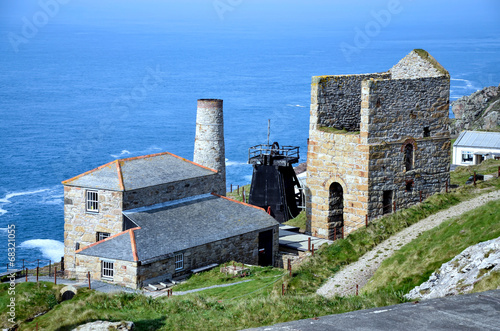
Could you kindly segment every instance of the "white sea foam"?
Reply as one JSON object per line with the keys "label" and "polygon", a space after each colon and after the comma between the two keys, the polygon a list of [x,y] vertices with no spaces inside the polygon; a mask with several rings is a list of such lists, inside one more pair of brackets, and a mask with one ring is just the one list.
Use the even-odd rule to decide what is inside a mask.
{"label": "white sea foam", "polygon": [[244,177],[245,181],[250,182],[251,182],[252,178],[252,175],[247,175],[245,176]]}
{"label": "white sea foam", "polygon": [[50,189],[41,189],[39,190],[29,191],[19,192],[15,192],[7,193],[4,198],[0,198],[0,216],[1,216],[7,213],[8,211],[2,208],[4,204],[8,204],[11,203],[10,199],[20,196],[31,195],[40,193],[48,191]]}
{"label": "white sea foam", "polygon": [[8,193],[4,198],[0,199],[0,203],[11,203],[10,199],[14,197],[28,195],[30,195],[45,192],[49,190],[50,189],[41,189],[39,190],[32,191],[16,192]]}
{"label": "white sea foam", "polygon": [[132,153],[127,150],[122,150],[120,154],[111,154],[111,157],[115,158],[119,158],[126,155],[130,155]]}
{"label": "white sea foam", "polygon": [[152,146],[144,150],[136,151],[122,150],[121,153],[117,154],[110,154],[110,156],[116,159],[121,158],[126,156],[143,155],[153,154],[154,153],[162,150],[162,149],[156,146]]}
{"label": "white sea foam", "polygon": [[297,107],[304,108],[307,106],[303,106],[298,104],[295,105],[291,104],[287,104],[287,106],[293,107]]}
{"label": "white sea foam", "polygon": [[25,249],[37,249],[41,251],[44,257],[53,261],[59,261],[64,254],[64,243],[56,240],[48,239],[31,239],[33,240],[28,240],[22,243],[19,247]]}
{"label": "white sea foam", "polygon": [[243,162],[233,161],[229,161],[227,158],[225,161],[226,166],[233,166],[242,165],[246,165],[249,163]]}

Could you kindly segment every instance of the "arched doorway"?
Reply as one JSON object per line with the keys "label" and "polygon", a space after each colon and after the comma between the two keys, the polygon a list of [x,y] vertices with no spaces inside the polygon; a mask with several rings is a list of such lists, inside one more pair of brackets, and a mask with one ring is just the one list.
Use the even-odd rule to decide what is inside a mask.
{"label": "arched doorway", "polygon": [[[329,192],[329,202],[328,219],[329,239],[332,240],[341,237],[342,230],[343,224],[343,188],[339,183],[335,182],[330,185]],[[336,238],[335,237],[336,232]]]}

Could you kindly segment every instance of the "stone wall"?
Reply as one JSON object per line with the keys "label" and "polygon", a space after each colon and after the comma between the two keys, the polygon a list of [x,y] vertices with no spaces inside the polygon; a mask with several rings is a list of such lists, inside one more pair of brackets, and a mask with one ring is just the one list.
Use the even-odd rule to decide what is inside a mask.
{"label": "stone wall", "polygon": [[166,278],[178,277],[190,272],[190,270],[206,266],[215,263],[219,264],[231,261],[254,265],[258,264],[259,233],[269,230],[274,230],[273,243],[273,264],[276,264],[278,260],[279,244],[279,237],[278,224],[274,227],[249,233],[225,239],[192,248],[175,253],[184,253],[184,269],[180,271],[175,271],[175,263],[173,254],[164,259],[140,266],[138,270],[138,282],[143,286],[157,279]]}
{"label": "stone wall", "polygon": [[86,212],[86,189],[77,187],[64,186],[64,212],[65,218],[64,231],[64,239],[65,249],[64,253],[65,261],[65,268],[70,276],[74,272],[75,262],[75,252],[76,244],[79,243],[81,248],[95,242],[96,242],[96,232],[106,232],[112,235],[116,234],[122,231],[122,226],[123,222],[122,215],[122,204],[123,196],[122,192],[109,191],[105,190],[97,190],[99,199],[99,213]]}
{"label": "stone wall", "polygon": [[[396,209],[405,208],[419,201],[421,192],[423,198],[444,190],[449,179],[450,141],[448,128],[449,90],[449,74],[424,50],[414,50],[387,73],[367,75],[335,76],[323,76],[313,77],[311,89],[311,109],[307,166],[308,171],[306,204],[307,212],[307,231],[319,237],[333,239],[336,231],[338,239],[343,228],[344,235],[364,225],[367,215],[370,220],[383,214],[384,191],[391,205],[396,202]],[[405,157],[407,147],[411,156]],[[407,168],[407,160],[411,166]]]}
{"label": "stone wall", "polygon": [[215,174],[180,181],[167,183],[165,184],[129,191],[123,192],[123,210],[127,210],[147,206],[197,195],[215,192],[221,194],[217,190],[221,188],[219,176]]}
{"label": "stone wall", "polygon": [[122,286],[130,287],[136,289],[137,287],[137,276],[138,266],[137,262],[123,261],[120,260],[104,259],[104,261],[109,261],[114,263],[114,272],[113,279],[109,280],[105,278],[102,278],[101,271],[101,263],[102,259],[98,257],[77,254],[76,259],[74,277],[81,281],[87,279],[88,272],[90,272],[91,279],[100,281],[104,281]]}
{"label": "stone wall", "polygon": [[390,77],[390,73],[377,73],[375,74],[351,75],[327,76],[315,76],[312,80],[312,96],[311,105],[318,105],[315,110],[314,119],[315,123],[320,127],[328,127],[335,128],[340,130],[344,129],[348,131],[360,131],[360,106],[361,102],[360,97],[361,85],[361,81],[368,78],[381,78]]}
{"label": "stone wall", "polygon": [[[111,282],[120,285],[135,288],[147,285],[147,284],[161,281],[181,276],[190,272],[190,270],[216,263],[220,264],[231,261],[242,262],[246,264],[257,265],[258,263],[259,233],[269,230],[274,230],[273,241],[273,264],[278,264],[279,242],[279,236],[278,225],[270,228],[249,233],[225,239],[170,254],[153,262],[141,265],[135,262],[105,259],[104,260],[114,262],[114,276]],[[75,269],[71,276],[83,281],[87,276],[87,272],[91,272],[91,278],[97,280],[103,280],[101,276],[101,258],[77,254]],[[175,271],[175,264],[174,255],[180,253],[184,253],[184,268],[179,271]]]}
{"label": "stone wall", "polygon": [[224,196],[226,195],[226,180],[225,157],[224,129],[223,112],[223,100],[215,99],[200,99],[197,103],[196,132],[193,161],[197,163],[212,169],[217,170],[219,178],[217,193]]}
{"label": "stone wall", "polygon": [[[306,200],[306,206],[308,222],[306,231],[318,237],[332,239],[340,237],[342,231],[348,233],[364,224],[364,218],[368,208],[368,155],[369,149],[365,139],[358,134],[352,134],[348,133],[340,134],[329,133],[318,130],[311,124],[308,149],[307,164],[308,173],[307,184],[309,193]],[[342,187],[343,199],[343,224],[338,224],[337,220],[329,219],[330,187],[336,183]]]}
{"label": "stone wall", "polygon": [[[450,142],[448,126],[449,92],[449,77],[433,77],[429,78],[389,80],[367,80],[362,83],[362,132],[366,131],[368,143],[370,147],[369,158],[369,201],[368,214],[370,219],[383,215],[383,191],[392,191],[392,203],[396,202],[396,209],[406,208],[420,201],[420,194],[424,198],[437,192],[444,191],[449,178],[450,152]],[[413,151],[413,169],[406,171],[404,147],[411,143]]]}
{"label": "stone wall", "polygon": [[430,138],[437,138],[450,137],[448,128],[449,122],[449,78],[444,77],[431,78],[388,80],[365,80],[362,85],[362,105],[361,114],[362,118],[361,131],[367,131],[368,144],[377,144],[398,141],[409,138],[424,138],[424,128],[429,128]]}

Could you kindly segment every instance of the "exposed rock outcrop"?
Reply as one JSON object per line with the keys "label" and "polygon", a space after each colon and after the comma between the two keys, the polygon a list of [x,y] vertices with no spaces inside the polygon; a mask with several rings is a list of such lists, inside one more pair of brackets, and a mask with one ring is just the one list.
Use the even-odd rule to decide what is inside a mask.
{"label": "exposed rock outcrop", "polygon": [[427,281],[411,290],[406,296],[409,299],[429,299],[453,295],[468,293],[473,289],[475,283],[488,276],[493,272],[500,272],[500,237],[495,239],[477,244],[466,249],[450,261],[442,265],[438,271],[433,273]]}
{"label": "exposed rock outcrop", "polygon": [[134,330],[134,323],[129,321],[114,322],[104,321],[97,321],[81,325],[72,330],[81,331],[94,331],[123,330]]}
{"label": "exposed rock outcrop", "polygon": [[494,86],[487,87],[468,96],[465,96],[457,100],[452,102],[452,111],[456,118],[451,122],[450,131],[453,136],[464,130],[497,130],[500,125],[500,84],[498,87]]}

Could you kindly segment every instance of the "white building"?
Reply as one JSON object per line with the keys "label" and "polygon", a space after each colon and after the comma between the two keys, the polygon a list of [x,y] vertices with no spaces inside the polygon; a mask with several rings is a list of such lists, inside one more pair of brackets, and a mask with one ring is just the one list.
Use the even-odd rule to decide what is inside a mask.
{"label": "white building", "polygon": [[487,159],[496,159],[500,160],[500,132],[463,131],[459,136],[453,145],[453,165],[476,165]]}

